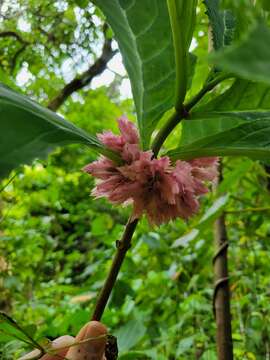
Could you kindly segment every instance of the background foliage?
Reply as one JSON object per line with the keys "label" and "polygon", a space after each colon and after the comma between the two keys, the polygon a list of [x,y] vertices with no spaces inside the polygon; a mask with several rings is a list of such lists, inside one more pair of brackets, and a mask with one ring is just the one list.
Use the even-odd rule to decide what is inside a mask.
{"label": "background foliage", "polygon": [[[270,266],[268,262],[270,229],[269,210],[270,186],[267,168],[258,162],[242,158],[224,158],[224,179],[217,193],[204,198],[200,214],[185,224],[182,220],[159,228],[150,228],[144,220],[139,226],[130,252],[126,260],[103,320],[113,334],[117,335],[121,352],[121,359],[194,359],[215,360],[215,325],[212,311],[213,279],[212,263],[213,249],[213,222],[222,209],[227,212],[226,222],[230,244],[229,259],[231,282],[234,350],[236,359],[270,359],[269,319],[270,313],[269,296]],[[120,237],[130,209],[115,209],[102,200],[94,201],[88,196],[93,181],[79,170],[95,157],[86,147],[73,145],[56,151],[46,162],[36,161],[34,165],[21,168],[12,174],[16,178],[0,193],[0,309],[9,313],[23,325],[35,325],[35,336],[53,338],[66,333],[75,334],[88,319],[110,264],[116,241]],[[0,77],[3,82],[47,105],[75,76],[80,76],[101,53],[103,38],[103,16],[95,7],[82,0],[58,1],[52,6],[50,1],[13,0],[3,4],[0,25]],[[122,79],[117,74],[109,87],[95,88],[89,84],[68,98],[59,111],[77,125],[95,134],[105,128],[116,129],[115,119],[123,113],[134,118],[134,108],[131,100],[123,100],[119,90]],[[208,66],[203,56],[207,54],[208,19],[205,15],[205,6],[201,2],[193,42],[194,54],[199,56],[189,97],[199,90],[207,74]],[[0,359],[13,359],[24,351],[21,343],[14,341],[6,342],[0,333]],[[241,15],[245,6],[245,20],[250,25],[255,20],[248,1],[242,0],[237,30],[244,26]],[[230,85],[229,81],[215,91],[222,92]],[[177,146],[178,138],[167,143],[171,147]],[[1,34],[8,31],[18,34],[9,36]],[[226,1],[226,5],[237,7],[234,2]]]}

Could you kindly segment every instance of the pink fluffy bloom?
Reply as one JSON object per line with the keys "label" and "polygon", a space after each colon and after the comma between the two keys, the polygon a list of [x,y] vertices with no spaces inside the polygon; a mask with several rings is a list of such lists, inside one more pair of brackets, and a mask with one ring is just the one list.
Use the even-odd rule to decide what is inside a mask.
{"label": "pink fluffy bloom", "polygon": [[139,137],[136,127],[124,117],[118,120],[121,135],[115,135],[109,131],[97,136],[107,146],[120,154],[125,163],[124,165],[120,166],[115,165],[114,162],[104,157],[86,166],[83,170],[100,180],[92,192],[95,197],[106,197],[112,204],[118,204],[133,203],[133,219],[138,218],[145,214],[151,224],[159,225],[179,217],[184,219],[188,218],[197,212],[199,208],[199,204],[198,197],[208,192],[207,183],[213,181],[218,173],[218,159],[213,157],[196,159],[189,161],[180,161],[179,159],[173,167],[168,157],[162,157],[158,159],[153,158],[153,153],[150,151],[141,151],[139,148]]}

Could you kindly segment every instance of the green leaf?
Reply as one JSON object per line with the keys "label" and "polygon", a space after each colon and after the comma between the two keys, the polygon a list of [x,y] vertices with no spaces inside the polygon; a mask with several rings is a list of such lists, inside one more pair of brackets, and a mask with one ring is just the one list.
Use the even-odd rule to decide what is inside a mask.
{"label": "green leaf", "polygon": [[120,354],[119,360],[132,360],[143,359],[145,360],[147,355],[145,352],[141,351],[130,351],[132,352],[125,353],[121,355]]}
{"label": "green leaf", "polygon": [[206,350],[203,354],[201,358],[201,360],[215,360],[217,359],[217,355],[215,351],[210,349]]}
{"label": "green leaf", "polygon": [[0,124],[0,177],[4,177],[13,169],[22,164],[27,164],[36,158],[44,158],[50,152],[58,146],[73,143],[81,143],[90,147],[96,151],[116,160],[120,158],[115,153],[107,149],[99,142],[97,138],[88,134],[62,118],[55,113],[45,108],[5,86],[0,84],[0,113],[1,117]]}
{"label": "green leaf", "polygon": [[261,82],[268,84],[270,84],[270,48],[268,45],[270,42],[270,30],[265,24],[258,24],[242,42],[224,50],[225,51],[218,52],[210,56],[210,60],[214,62],[217,66],[244,79]]}
{"label": "green leaf", "polygon": [[[233,120],[229,118],[229,112],[222,119],[221,116],[225,114],[212,113],[212,119],[206,119],[190,121],[186,126],[189,127],[189,133],[192,134],[192,140],[190,134],[188,144],[182,146],[177,149],[170,151],[166,154],[173,160],[182,159],[189,159],[208,156],[246,156],[255,159],[265,160],[269,159],[270,153],[270,113],[251,112],[242,114],[231,113]],[[257,117],[257,121],[252,119]],[[233,126],[234,120],[236,124]]]}
{"label": "green leaf", "polygon": [[141,140],[144,148],[148,147],[151,134],[163,113],[172,107],[174,103],[175,65],[173,45],[170,25],[166,1],[148,0],[141,1],[137,0],[94,0],[103,12],[113,30],[121,52],[131,83],[141,137]]}
{"label": "green leaf", "polygon": [[[37,348],[43,352],[45,352],[43,348],[34,340],[30,334],[29,329],[30,331],[30,327],[24,328],[17,324],[17,322],[10,317],[4,313],[0,312],[0,327],[1,341],[8,341],[16,339],[25,343],[33,347],[33,348]],[[31,329],[35,331],[34,327],[32,326],[31,325]]]}
{"label": "green leaf", "polygon": [[195,340],[195,335],[188,337],[180,340],[180,341],[176,350],[176,355],[178,358],[181,354],[182,355],[192,348]]}
{"label": "green leaf", "polygon": [[262,8],[266,11],[270,11],[270,4],[269,0],[260,0]]}
{"label": "green leaf", "polygon": [[225,46],[230,44],[233,38],[233,32],[235,25],[234,17],[230,11],[226,10],[222,11],[219,6],[221,1],[217,0],[204,0],[205,5],[207,10],[206,12],[209,18],[212,29],[213,43],[214,49],[217,50],[222,48]]}
{"label": "green leaf", "polygon": [[215,220],[220,214],[226,205],[229,199],[229,195],[227,194],[217,198],[213,203],[210,208],[207,209],[204,214],[200,220],[199,225],[200,228],[204,227]]}
{"label": "green leaf", "polygon": [[181,246],[183,247],[187,247],[190,243],[192,241],[200,234],[200,231],[204,229],[214,222],[213,221],[220,215],[220,213],[223,211],[227,204],[229,199],[229,195],[228,194],[220,196],[213,203],[205,212],[198,223],[193,229],[179,238],[172,244],[172,248],[176,248]]}
{"label": "green leaf", "polygon": [[122,280],[119,280],[114,287],[111,299],[111,303],[113,307],[118,308],[119,308],[124,304],[126,297],[126,295],[130,295],[131,297],[135,296],[135,293],[130,285],[126,282]]}
{"label": "green leaf", "polygon": [[137,318],[131,320],[122,327],[118,329],[118,330],[115,335],[117,337],[118,341],[119,351],[123,352],[127,351],[136,345],[144,335],[146,331],[146,329],[142,321],[142,318]]}
{"label": "green leaf", "polygon": [[248,159],[244,160],[246,161],[241,160],[241,161],[236,168],[228,172],[221,182],[218,187],[218,191],[219,193],[223,193],[227,191],[231,191],[235,185],[238,185],[242,178],[251,171],[253,164],[254,164],[252,160]]}
{"label": "green leaf", "polygon": [[[211,113],[194,113],[192,116],[192,120],[185,121],[187,120],[182,121],[182,132],[181,141],[180,145],[187,145],[192,143],[196,141],[211,135],[218,134],[218,133],[237,126],[245,122],[245,118],[251,115],[249,114],[241,114],[230,112],[215,112]],[[270,114],[267,115],[270,116]]]}
{"label": "green leaf", "polygon": [[230,88],[220,95],[215,98],[204,105],[196,108],[196,112],[226,111],[234,111],[266,110],[270,110],[270,86],[261,83],[240,79],[236,79]]}

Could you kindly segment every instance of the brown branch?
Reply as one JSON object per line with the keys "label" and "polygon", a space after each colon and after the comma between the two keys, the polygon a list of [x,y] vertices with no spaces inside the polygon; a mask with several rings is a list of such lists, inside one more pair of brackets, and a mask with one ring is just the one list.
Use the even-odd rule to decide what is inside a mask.
{"label": "brown branch", "polygon": [[8,37],[12,37],[15,38],[15,39],[23,44],[29,44],[29,42],[23,39],[19,34],[14,31],[3,31],[5,32],[0,32],[0,38]]}
{"label": "brown branch", "polygon": [[[268,165],[264,165],[264,167],[265,171],[268,176],[270,175],[270,166]],[[270,193],[270,177],[267,177],[267,189]]]}
{"label": "brown branch", "polygon": [[23,53],[27,46],[27,43],[24,43],[15,53],[11,61],[11,73],[13,73],[15,69],[17,61],[20,55]]}
{"label": "brown branch", "polygon": [[120,269],[126,254],[126,253],[131,246],[131,240],[137,225],[138,221],[139,220],[129,221],[126,226],[121,240],[117,242],[117,251],[114,257],[109,274],[108,275],[101,291],[98,298],[92,318],[94,320],[100,321],[101,318],[107,303],[110,295],[115,283]]}
{"label": "brown branch", "polygon": [[94,77],[101,74],[106,68],[109,61],[110,61],[117,51],[112,50],[111,44],[112,40],[110,39],[106,39],[103,48],[101,56],[97,59],[93,65],[89,67],[89,69],[80,76],[73,79],[71,82],[64,86],[64,87],[56,97],[50,101],[47,107],[55,112],[64,102],[71,94],[90,84]]}
{"label": "brown branch", "polygon": [[19,34],[14,31],[3,31],[5,32],[0,32],[0,38],[8,37],[12,37],[22,44],[22,45],[15,53],[11,60],[11,66],[10,64],[12,74],[14,70],[15,69],[18,57],[23,53],[26,48],[30,43],[30,42],[23,39]]}
{"label": "brown branch", "polygon": [[[213,307],[217,328],[216,333],[217,351],[219,360],[233,360],[233,349],[231,323],[230,302],[230,293],[229,284],[228,267],[227,252],[229,243],[226,229],[225,218],[225,212],[215,221],[214,228],[214,239],[216,252],[213,258],[215,281],[213,299]],[[222,170],[220,167],[220,181],[222,177]]]}

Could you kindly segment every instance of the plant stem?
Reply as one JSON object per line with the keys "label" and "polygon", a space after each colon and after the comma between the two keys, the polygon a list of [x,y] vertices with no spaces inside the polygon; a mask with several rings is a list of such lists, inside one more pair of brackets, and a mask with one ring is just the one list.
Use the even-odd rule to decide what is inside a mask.
{"label": "plant stem", "polygon": [[224,80],[229,78],[232,76],[228,74],[224,74],[219,76],[213,80],[205,84],[201,90],[188,102],[182,106],[181,110],[175,110],[164,126],[160,130],[154,140],[152,144],[152,151],[156,157],[162,145],[168,136],[173,130],[180,122],[183,118],[188,118],[189,112],[206,94],[212,90],[219,84]]}
{"label": "plant stem", "polygon": [[[174,46],[175,64],[176,71],[175,94],[175,108],[177,112],[180,112],[185,98],[187,86],[187,59],[188,53],[186,49],[186,45],[184,37],[183,21],[182,20],[181,13],[183,10],[179,9],[180,4],[178,0],[167,0],[167,4],[172,32],[173,42]],[[184,4],[181,4],[183,9]]]}
{"label": "plant stem", "polygon": [[174,112],[163,127],[160,130],[154,140],[152,146],[152,150],[153,152],[155,157],[156,157],[162,145],[168,136],[171,132],[181,120],[182,118],[180,114],[179,115],[177,111],[174,111]]}
{"label": "plant stem", "polygon": [[131,241],[132,237],[137,225],[138,220],[132,220],[134,221],[129,220],[126,226],[121,240],[117,242],[117,251],[114,257],[109,274],[108,275],[101,291],[98,298],[92,318],[94,320],[100,321],[110,295],[115,283],[122,264],[125,257],[126,253],[131,246]]}
{"label": "plant stem", "polygon": [[231,74],[223,74],[221,75],[216,77],[216,78],[209,82],[205,84],[201,90],[188,102],[186,103],[184,107],[187,112],[191,110],[208,92],[212,90],[219,84],[226,79],[233,77]]}
{"label": "plant stem", "polygon": [[[213,305],[217,328],[216,333],[216,337],[218,360],[233,360],[233,348],[231,324],[230,303],[230,295],[228,271],[227,249],[229,245],[225,221],[225,212],[215,221],[214,228],[214,240],[216,252],[213,259],[215,283],[213,301]],[[222,169],[220,169],[220,180],[222,177]],[[218,180],[216,186],[217,186],[219,182]]]}

